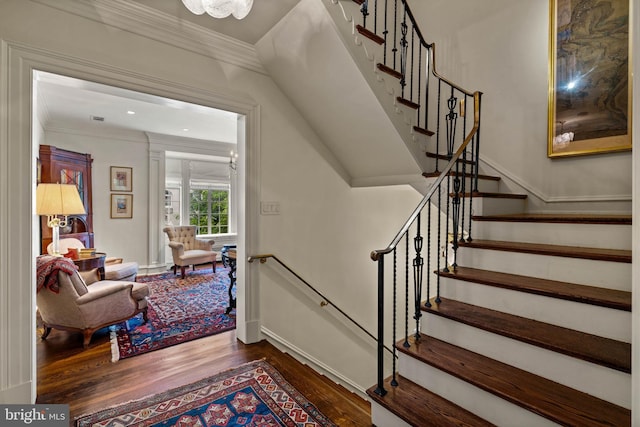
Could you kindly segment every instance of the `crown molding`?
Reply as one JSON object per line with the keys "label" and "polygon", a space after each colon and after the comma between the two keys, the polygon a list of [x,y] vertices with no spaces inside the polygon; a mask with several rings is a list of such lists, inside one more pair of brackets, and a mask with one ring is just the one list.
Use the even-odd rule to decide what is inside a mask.
{"label": "crown molding", "polygon": [[140,4],[123,0],[31,0],[59,10],[85,18],[164,43],[262,74],[268,75],[258,57],[254,46],[241,41],[213,31],[187,21],[182,21],[173,16]]}

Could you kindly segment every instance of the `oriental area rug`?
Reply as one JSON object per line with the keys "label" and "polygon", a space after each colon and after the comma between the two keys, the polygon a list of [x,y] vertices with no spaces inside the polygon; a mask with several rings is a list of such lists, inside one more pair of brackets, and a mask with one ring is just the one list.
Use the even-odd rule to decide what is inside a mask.
{"label": "oriental area rug", "polygon": [[335,425],[301,394],[287,382],[277,370],[263,360],[258,360],[185,386],[78,418],[75,423],[77,427],[100,426],[224,426],[230,427],[245,426],[288,426],[307,427],[324,426],[335,427]]}
{"label": "oriental area rug", "polygon": [[150,288],[150,295],[148,299],[148,322],[143,323],[142,313],[110,328],[112,355],[112,362],[163,348],[184,342],[230,330],[235,328],[235,309],[228,314],[224,313],[229,303],[228,290],[229,282],[228,269],[218,266],[214,274],[211,268],[188,272],[184,280],[171,272],[155,275],[138,277],[138,282],[147,283]]}

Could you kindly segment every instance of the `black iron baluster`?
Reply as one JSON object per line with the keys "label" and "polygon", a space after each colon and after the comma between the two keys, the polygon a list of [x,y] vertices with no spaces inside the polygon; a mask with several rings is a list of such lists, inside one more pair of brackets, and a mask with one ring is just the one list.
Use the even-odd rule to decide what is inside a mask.
{"label": "black iron baluster", "polygon": [[387,51],[388,45],[387,40],[388,32],[388,0],[385,0],[384,7],[384,28],[383,35],[384,39],[383,60],[383,64],[387,66]]}
{"label": "black iron baluster", "polygon": [[[456,175],[454,179],[453,199],[452,203],[453,207],[453,238],[451,243],[454,257],[454,260],[452,266],[454,272],[455,272],[457,265],[458,234],[459,221],[460,217],[460,179],[458,175],[458,166],[456,166]],[[449,246],[447,243],[447,247]],[[448,258],[447,261],[448,264]]]}
{"label": "black iron baluster", "polygon": [[374,26],[373,31],[376,35],[377,33],[377,23],[378,19],[377,18],[378,4],[378,0],[374,0]]}
{"label": "black iron baluster", "polygon": [[[437,267],[437,271],[440,272],[440,263],[441,257],[439,254],[439,246],[441,241],[441,219],[442,215],[440,214],[441,204],[441,196],[442,182],[438,187],[438,204],[437,204],[439,212],[438,213],[438,223],[437,242],[438,248]],[[438,273],[436,280],[436,289],[437,287],[436,296],[436,303],[440,303],[440,276]]]}
{"label": "black iron baluster", "polygon": [[367,28],[367,23],[366,25],[367,19],[368,14],[369,16],[368,5],[368,0],[364,0],[364,1],[361,6],[361,12],[363,16],[363,27],[366,28]]}
{"label": "black iron baluster", "polygon": [[398,50],[397,45],[398,20],[397,18],[398,0],[394,0],[394,33],[393,50],[392,48],[393,56],[393,69],[397,71],[397,52]]}
{"label": "black iron baluster", "polygon": [[414,317],[416,321],[415,338],[419,340],[419,321],[421,317],[421,307],[420,309],[421,301],[422,289],[423,271],[424,261],[421,255],[423,244],[423,239],[421,235],[421,212],[417,216],[417,233],[414,239],[414,250],[416,251],[416,255],[413,261],[414,281],[414,300],[415,302],[414,306],[415,310]]}
{"label": "black iron baluster", "polygon": [[431,228],[431,202],[427,206],[427,210],[428,214],[427,217],[428,221],[427,230],[427,293],[425,305],[427,307],[431,307],[432,305],[430,301],[430,290],[431,266],[430,268],[431,262],[431,239],[432,235]]}
{"label": "black iron baluster", "polygon": [[[437,126],[436,133],[436,155],[440,154],[440,138],[441,116],[441,100],[442,84],[442,80],[438,80],[437,108],[436,121],[436,128]],[[439,172],[438,166],[439,164],[439,160],[438,156],[436,156],[435,172]]]}
{"label": "black iron baluster", "polygon": [[396,335],[397,321],[397,251],[394,247],[393,254],[393,318],[392,322],[393,326],[392,337],[392,377],[391,386],[397,386],[398,384],[396,376],[396,352],[397,350],[395,345],[397,337]]}
{"label": "black iron baluster", "polygon": [[409,348],[410,344],[408,340],[409,333],[408,329],[409,315],[409,231],[407,230],[404,237],[405,241],[405,340],[403,344],[404,348]]}
{"label": "black iron baluster", "polygon": [[412,102],[414,99],[414,68],[415,60],[414,56],[415,44],[415,31],[414,33],[413,28],[412,26],[411,37],[411,51],[410,74],[410,98],[409,98]]}
{"label": "black iron baluster", "polygon": [[[466,163],[467,161],[467,156],[468,150],[465,148],[462,155],[462,183],[461,194],[466,195],[467,167]],[[465,216],[465,207],[467,198],[463,197],[461,206],[460,223],[460,236],[459,242],[464,242]],[[467,109],[468,95],[464,94],[463,96],[464,102],[461,101],[461,114],[463,118],[463,135],[467,135]],[[456,253],[455,264],[457,267],[457,245],[456,248]],[[471,215],[469,215],[469,221],[471,221]],[[471,207],[469,205],[469,212],[471,211]]]}
{"label": "black iron baluster", "polygon": [[447,183],[446,196],[446,225],[445,230],[446,228],[446,233],[444,249],[444,263],[445,265],[443,269],[444,272],[449,272],[448,256],[449,248],[449,228],[448,230],[450,214],[451,192],[451,176],[449,175],[446,179]]}
{"label": "black iron baluster", "polygon": [[[417,72],[418,78],[417,103],[419,106],[417,113],[417,126],[420,127],[421,109],[422,107],[421,100],[422,68],[422,46],[420,45],[418,56],[418,74]],[[426,130],[426,125],[424,127]]]}
{"label": "black iron baluster", "polygon": [[383,397],[387,392],[384,388],[384,362],[383,358],[384,354],[384,255],[380,255],[378,262],[378,305],[377,309],[378,319],[378,331],[377,356],[378,360],[377,367],[377,388],[375,389],[375,393]]}
{"label": "black iron baluster", "polygon": [[401,28],[402,36],[400,44],[401,46],[401,78],[400,82],[401,88],[401,94],[402,98],[405,98],[406,74],[407,52],[408,42],[406,37],[408,28],[406,22],[406,10],[405,8],[404,19],[401,24]]}
{"label": "black iron baluster", "polygon": [[426,44],[425,49],[425,95],[424,100],[425,98],[424,107],[424,128],[429,129],[428,122],[429,98],[429,89],[430,85],[429,85],[431,73],[430,75],[430,63],[431,65],[430,56],[430,46]]}
{"label": "black iron baluster", "polygon": [[446,120],[447,126],[446,125],[447,137],[447,150],[448,158],[451,159],[454,151],[456,129],[457,119],[458,114],[455,111],[457,103],[457,99],[454,95],[454,90],[452,86],[451,91],[451,95],[447,102],[449,112],[446,116]]}

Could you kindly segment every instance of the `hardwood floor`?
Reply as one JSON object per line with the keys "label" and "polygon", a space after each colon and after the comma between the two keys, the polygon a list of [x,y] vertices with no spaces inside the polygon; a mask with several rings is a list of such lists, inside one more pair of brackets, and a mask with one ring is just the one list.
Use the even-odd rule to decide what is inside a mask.
{"label": "hardwood floor", "polygon": [[283,353],[266,341],[250,345],[246,345],[237,340],[233,331],[192,341],[112,363],[108,333],[101,330],[95,334],[88,349],[83,350],[81,335],[53,329],[46,341],[37,341],[37,403],[62,403],[70,405],[71,419],[105,408],[140,398],[189,383],[250,361],[263,358],[278,370],[285,378],[323,413],[339,426],[371,426],[370,406],[368,402],[302,364],[289,355]]}

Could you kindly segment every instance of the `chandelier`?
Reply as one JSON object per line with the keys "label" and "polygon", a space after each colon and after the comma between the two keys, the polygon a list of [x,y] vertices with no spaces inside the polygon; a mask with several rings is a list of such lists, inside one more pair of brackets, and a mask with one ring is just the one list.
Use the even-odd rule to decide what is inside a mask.
{"label": "chandelier", "polygon": [[232,14],[237,19],[242,19],[246,17],[250,11],[253,5],[253,0],[182,0],[183,3],[189,11],[197,15],[201,15],[205,12],[215,18],[225,18]]}

